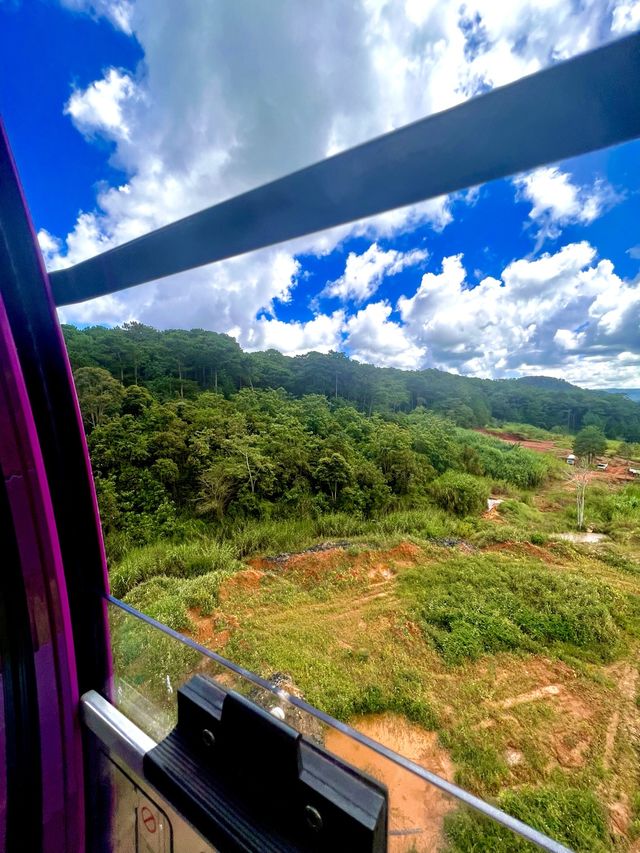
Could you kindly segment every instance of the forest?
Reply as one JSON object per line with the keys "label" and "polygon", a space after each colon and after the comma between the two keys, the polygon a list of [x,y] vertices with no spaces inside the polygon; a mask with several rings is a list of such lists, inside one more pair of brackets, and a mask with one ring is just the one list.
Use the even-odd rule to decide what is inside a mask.
{"label": "forest", "polygon": [[[218,375],[218,390],[200,390],[194,381],[174,376],[164,348],[174,339],[155,332],[156,350],[148,362],[138,363],[137,384],[124,385],[112,374],[113,364],[106,357],[99,366],[83,366],[74,340],[111,340],[95,329],[79,332],[66,328],[76,384],[84,418],[109,554],[118,558],[128,547],[142,545],[160,537],[189,538],[199,525],[222,530],[243,519],[283,519],[292,516],[314,518],[339,511],[359,518],[377,518],[393,510],[434,506],[461,516],[483,510],[490,490],[490,479],[529,489],[543,482],[551,464],[543,457],[457,425],[451,403],[428,410],[423,403],[412,408],[383,408],[369,412],[358,408],[347,397],[322,394],[315,388],[298,397],[280,385],[277,389],[258,387],[258,373],[253,361],[221,335],[209,338],[223,352],[212,368]],[[344,376],[354,365],[346,359],[319,355],[322,364],[345,367],[337,388],[348,390]],[[304,360],[290,359],[290,387],[296,387],[295,370],[304,376]],[[253,371],[255,383],[235,389],[229,377],[249,377]],[[381,371],[370,374],[384,386],[394,381]],[[267,367],[285,357],[264,353]],[[259,376],[261,385],[269,381],[266,367]],[[136,379],[123,365],[122,375],[129,381]],[[144,378],[161,370],[168,371],[156,379]],[[94,347],[92,360],[98,363],[98,346]],[[475,402],[479,413],[483,403],[479,396]],[[448,374],[434,374],[446,382]]]}
{"label": "forest", "polygon": [[227,398],[242,388],[282,389],[295,397],[313,393],[344,401],[365,414],[406,412],[422,406],[464,427],[484,426],[491,421],[525,423],[556,432],[575,432],[587,425],[599,426],[608,438],[640,441],[640,405],[622,394],[588,391],[550,377],[532,377],[495,381],[460,376],[437,370],[407,371],[358,363],[342,353],[312,353],[290,358],[276,351],[244,353],[232,337],[202,330],[158,330],[136,322],[114,328],[62,326],[73,368],[102,366],[125,386],[134,384],[147,388],[157,400],[192,399],[201,391],[219,392]]}

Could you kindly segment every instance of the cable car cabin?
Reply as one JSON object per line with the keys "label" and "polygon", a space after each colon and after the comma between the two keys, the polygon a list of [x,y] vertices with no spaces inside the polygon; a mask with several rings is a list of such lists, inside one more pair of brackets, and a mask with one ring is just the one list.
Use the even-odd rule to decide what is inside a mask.
{"label": "cable car cabin", "polygon": [[[437,789],[454,809],[472,809],[546,851],[566,850],[559,843],[255,675],[110,596],[99,516],[84,434],[56,307],[102,295],[316,231],[636,138],[640,135],[640,35],[633,35],[427,118],[201,212],[65,270],[46,274],[5,134],[0,140],[0,440],[1,585],[0,848],[11,851],[272,851],[385,851],[389,844],[389,788],[368,770],[386,763],[401,790]],[[336,756],[325,746],[331,731],[357,744],[358,767]]]}

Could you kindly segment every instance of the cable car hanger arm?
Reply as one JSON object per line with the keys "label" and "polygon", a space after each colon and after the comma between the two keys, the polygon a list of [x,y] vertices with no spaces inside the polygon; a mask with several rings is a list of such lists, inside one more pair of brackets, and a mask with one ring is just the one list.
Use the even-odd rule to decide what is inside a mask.
{"label": "cable car hanger arm", "polygon": [[55,304],[60,306],[90,299],[298,237],[554,162],[640,137],[640,32],[539,72],[401,128],[284,177],[189,216],[66,269],[50,273]]}

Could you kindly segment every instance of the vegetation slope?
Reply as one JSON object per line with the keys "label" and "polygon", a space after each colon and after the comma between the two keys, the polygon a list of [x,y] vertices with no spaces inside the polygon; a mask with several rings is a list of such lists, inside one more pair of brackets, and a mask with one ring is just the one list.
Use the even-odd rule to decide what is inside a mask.
{"label": "vegetation slope", "polygon": [[[576,528],[575,498],[559,456],[572,445],[573,436],[542,429],[555,424],[606,429],[611,454],[624,439],[627,459],[634,455],[636,405],[613,395],[597,395],[554,381],[485,383],[430,371],[407,373],[370,368],[334,355],[287,359],[275,353],[245,355],[228,339],[206,333],[161,333],[137,325],[123,330],[66,330],[96,478],[111,567],[112,592],[130,604],[291,691],[333,715],[382,737],[389,721],[405,720],[412,738],[432,733],[450,765],[451,778],[578,850],[634,849],[640,831],[637,658],[640,636],[640,490],[635,483],[591,482],[586,493],[586,526],[608,537],[592,547],[558,540],[555,535]],[[116,670],[160,707],[172,708],[174,687],[204,664],[195,652],[148,634],[138,623],[114,620]],[[527,845],[471,814],[442,803],[435,809],[437,838],[452,851],[525,850]],[[428,849],[426,834],[394,838],[395,851]],[[513,435],[543,439],[553,449],[543,454],[525,449]],[[438,772],[450,772],[421,753],[415,757]],[[407,818],[395,807],[392,787],[392,822]],[[472,431],[468,426],[491,427],[495,436]],[[489,494],[503,503],[486,513]],[[510,439],[501,441],[499,420]]]}

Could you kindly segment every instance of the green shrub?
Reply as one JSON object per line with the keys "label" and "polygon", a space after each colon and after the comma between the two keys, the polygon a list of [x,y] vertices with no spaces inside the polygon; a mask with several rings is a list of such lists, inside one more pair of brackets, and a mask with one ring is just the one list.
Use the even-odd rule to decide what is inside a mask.
{"label": "green shrub", "polygon": [[625,628],[636,619],[631,606],[623,596],[605,584],[571,572],[557,573],[533,560],[505,554],[474,554],[455,557],[426,569],[418,567],[403,574],[401,582],[405,594],[413,598],[415,614],[427,637],[448,663],[453,664],[503,650],[537,651],[555,649],[597,660],[610,660],[619,649]]}
{"label": "green shrub", "polygon": [[187,610],[196,609],[202,615],[210,615],[218,602],[218,594],[221,584],[233,573],[228,571],[215,571],[190,579],[161,576],[155,577],[139,584],[124,597],[125,602],[175,630],[184,631],[192,627]]}
{"label": "green shrub", "polygon": [[459,440],[466,445],[475,448],[486,476],[499,480],[503,480],[521,488],[530,489],[541,485],[557,466],[557,462],[552,458],[486,435],[466,430],[458,430]]}
{"label": "green shrub", "polygon": [[[509,814],[532,826],[557,841],[568,846],[577,853],[603,853],[611,849],[604,807],[593,793],[575,788],[549,785],[537,788],[529,786],[523,787],[516,791],[506,791],[498,797],[498,806]],[[469,809],[462,809],[445,817],[445,833],[450,845],[448,849],[453,853],[478,853],[484,851],[495,853],[515,853],[519,851],[534,851],[538,849],[509,830]]]}
{"label": "green shrub", "polygon": [[448,471],[433,482],[430,487],[431,494],[439,506],[448,511],[461,516],[479,513],[486,509],[489,495],[489,489],[486,482],[472,475],[459,472]]}

